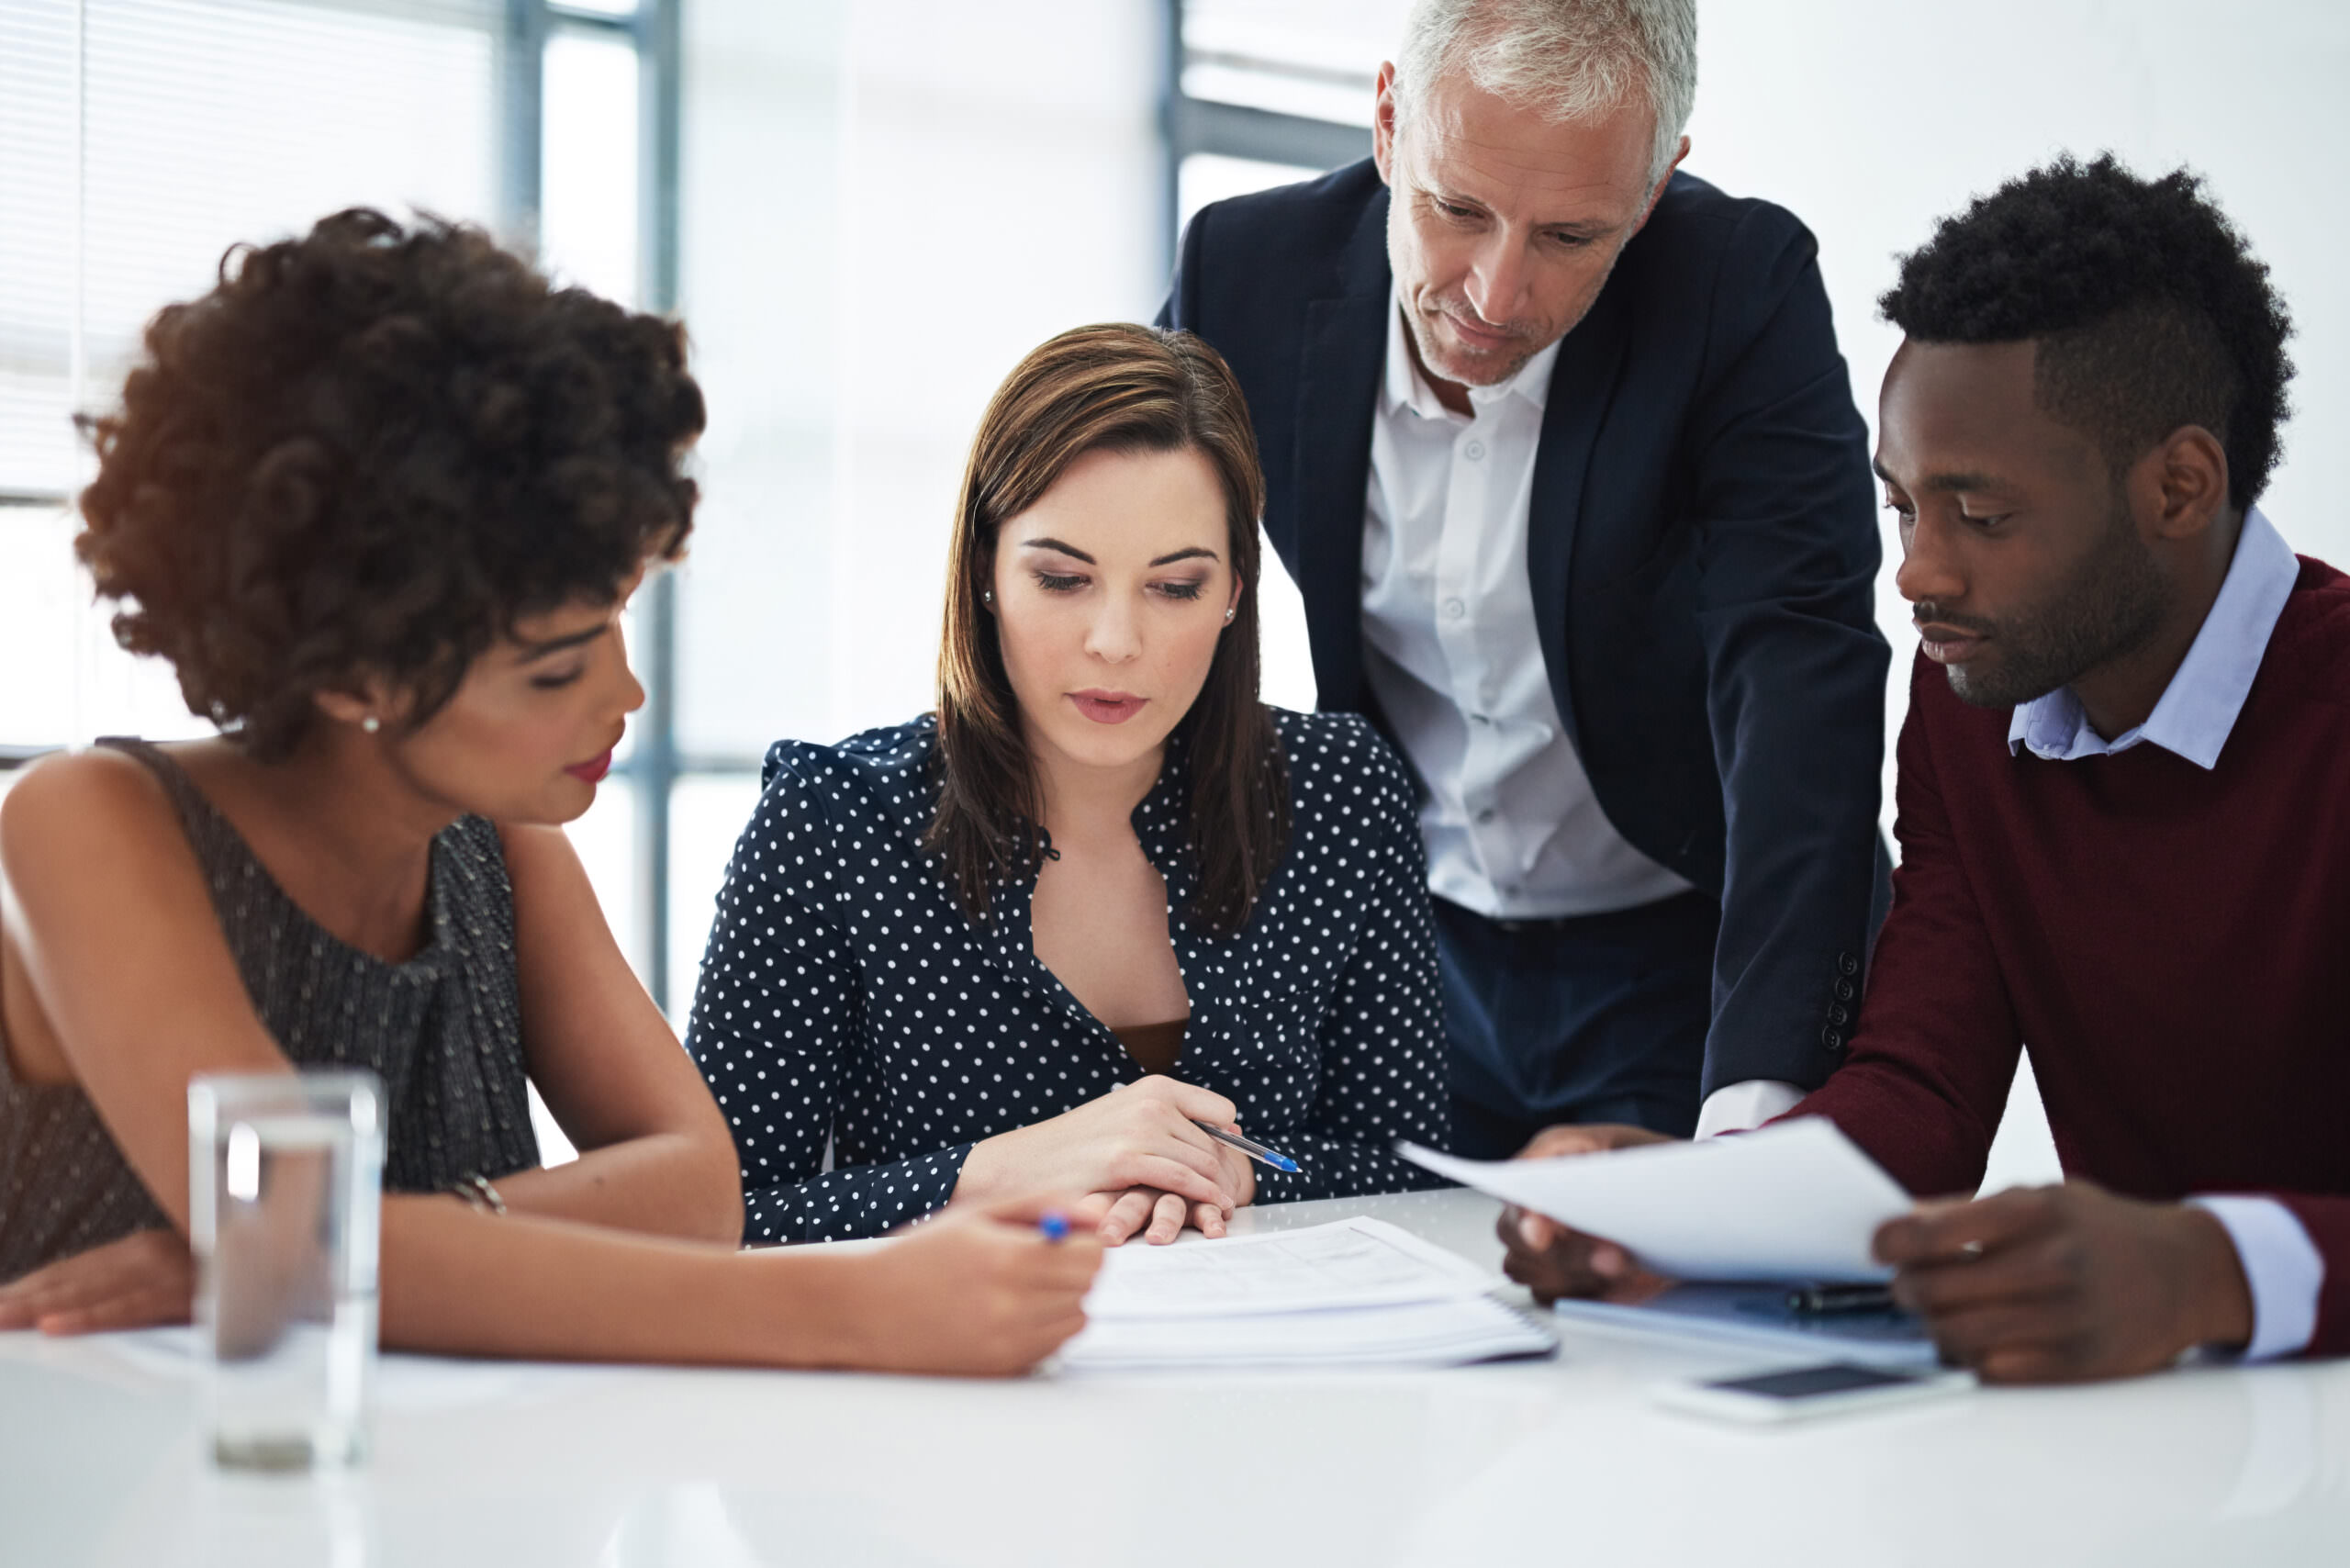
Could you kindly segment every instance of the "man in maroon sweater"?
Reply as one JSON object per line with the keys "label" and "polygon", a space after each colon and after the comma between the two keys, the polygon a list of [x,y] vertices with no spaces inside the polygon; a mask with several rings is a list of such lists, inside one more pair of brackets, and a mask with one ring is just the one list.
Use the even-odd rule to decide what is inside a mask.
{"label": "man in maroon sweater", "polygon": [[[2350,578],[2292,554],[2255,504],[2276,461],[2288,377],[2286,314],[2243,241],[2184,173],[2142,182],[2109,160],[2036,170],[1944,223],[1880,303],[1907,335],[1883,386],[1877,466],[1905,547],[1897,580],[1922,636],[1897,762],[1900,867],[1846,1064],[1787,1114],[1828,1116],[1919,1196],[1975,1191],[2022,1049],[2029,1048],[2067,1179],[2061,1186],[1927,1204],[1877,1235],[1899,1299],[1927,1318],[1945,1356],[1995,1381],[2054,1381],[2147,1372],[2204,1346],[2260,1357],[2350,1350],[2350,1028],[2339,1002],[2350,959]],[[1622,1249],[1512,1214],[1508,1270],[1544,1295],[1607,1293],[1632,1279]],[[1529,1155],[1618,1148],[1653,1135],[1585,1127],[1546,1132]]]}

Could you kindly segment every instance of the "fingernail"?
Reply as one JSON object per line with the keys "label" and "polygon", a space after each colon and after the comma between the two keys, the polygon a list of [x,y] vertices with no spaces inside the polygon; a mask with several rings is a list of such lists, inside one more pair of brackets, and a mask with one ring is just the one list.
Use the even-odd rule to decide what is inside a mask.
{"label": "fingernail", "polygon": [[1528,1246],[1538,1248],[1542,1244],[1538,1232],[1539,1220],[1531,1214],[1520,1215],[1517,1222],[1517,1230],[1521,1239]]}
{"label": "fingernail", "polygon": [[1627,1258],[1620,1250],[1611,1247],[1602,1247],[1595,1250],[1592,1257],[1592,1266],[1595,1271],[1606,1277],[1613,1278],[1621,1275],[1625,1271]]}

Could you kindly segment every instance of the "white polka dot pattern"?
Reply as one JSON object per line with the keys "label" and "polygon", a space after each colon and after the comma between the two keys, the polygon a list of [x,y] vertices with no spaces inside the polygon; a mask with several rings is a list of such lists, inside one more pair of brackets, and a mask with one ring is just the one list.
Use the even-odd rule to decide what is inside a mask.
{"label": "white polka dot pattern", "polygon": [[[763,797],[736,847],[721,896],[687,1040],[736,1137],[745,1193],[747,1240],[794,1241],[875,1236],[946,1202],[972,1143],[1065,1112],[1141,1075],[1116,1039],[1033,956],[1029,911],[1034,878],[998,882],[989,921],[974,924],[957,905],[941,860],[919,846],[934,807],[934,722],[927,717],[827,746],[781,741],[767,755]],[[1185,915],[1198,873],[1189,843],[1186,769],[1180,740],[1134,820],[1140,845],[1169,883],[1170,935],[1193,1010],[1177,1073],[1235,1100],[1243,1127],[1300,1160],[1299,1175],[1258,1169],[1260,1203],[1437,1185],[1391,1151],[1397,1137],[1441,1145],[1449,1132],[1435,956],[1412,790],[1401,763],[1362,718],[1272,711],[1292,779],[1292,839],[1245,929],[1228,941],[1212,938]],[[819,1173],[829,1140],[836,1169]]]}

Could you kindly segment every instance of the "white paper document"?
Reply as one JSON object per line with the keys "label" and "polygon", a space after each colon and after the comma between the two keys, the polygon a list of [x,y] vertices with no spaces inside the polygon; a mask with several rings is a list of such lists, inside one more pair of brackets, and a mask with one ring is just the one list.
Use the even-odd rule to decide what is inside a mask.
{"label": "white paper document", "polygon": [[1549,1354],[1557,1341],[1546,1328],[1487,1295],[1375,1307],[1208,1317],[1092,1321],[1058,1353],[1058,1365],[1067,1372],[1169,1371],[1454,1366],[1503,1358]]}
{"label": "white paper document", "polygon": [[1457,1255],[1384,1221],[1360,1216],[1307,1228],[1163,1247],[1126,1246],[1109,1250],[1084,1306],[1090,1320],[1213,1316],[1420,1303],[1479,1295],[1505,1282]]}
{"label": "white paper document", "polygon": [[1466,1160],[1405,1143],[1398,1147],[1407,1159],[1449,1178],[1623,1246],[1653,1271],[1685,1280],[1783,1279],[1858,1281],[1889,1279],[1891,1271],[1873,1260],[1871,1244],[1878,1226],[1911,1209],[1912,1199],[1826,1118],[1807,1117],[1734,1137],[1638,1148],[1603,1155],[1505,1161]]}
{"label": "white paper document", "polygon": [[[604,1364],[453,1358],[383,1351],[378,1361],[373,1397],[379,1409],[397,1414],[424,1413],[515,1401],[557,1392],[578,1383],[612,1375],[619,1369]],[[92,1335],[85,1343],[102,1346],[123,1364],[146,1375],[175,1380],[194,1379],[200,1370],[200,1350],[194,1327],[177,1327]]]}
{"label": "white paper document", "polygon": [[1547,1328],[1489,1297],[1499,1277],[1386,1222],[1360,1216],[1304,1229],[1152,1248],[1132,1245],[1110,1251],[1086,1305],[1089,1325],[1061,1350],[1057,1365],[1069,1372],[1453,1365],[1501,1357],[1548,1353],[1556,1340]]}

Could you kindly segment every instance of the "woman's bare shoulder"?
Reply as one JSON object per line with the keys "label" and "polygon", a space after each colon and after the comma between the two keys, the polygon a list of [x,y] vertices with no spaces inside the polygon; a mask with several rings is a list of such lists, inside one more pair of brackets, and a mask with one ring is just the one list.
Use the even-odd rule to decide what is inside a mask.
{"label": "woman's bare shoulder", "polygon": [[0,799],[0,856],[12,868],[37,849],[62,849],[80,844],[144,845],[160,838],[177,844],[183,837],[173,805],[153,772],[135,757],[106,746],[46,756],[28,767]]}

